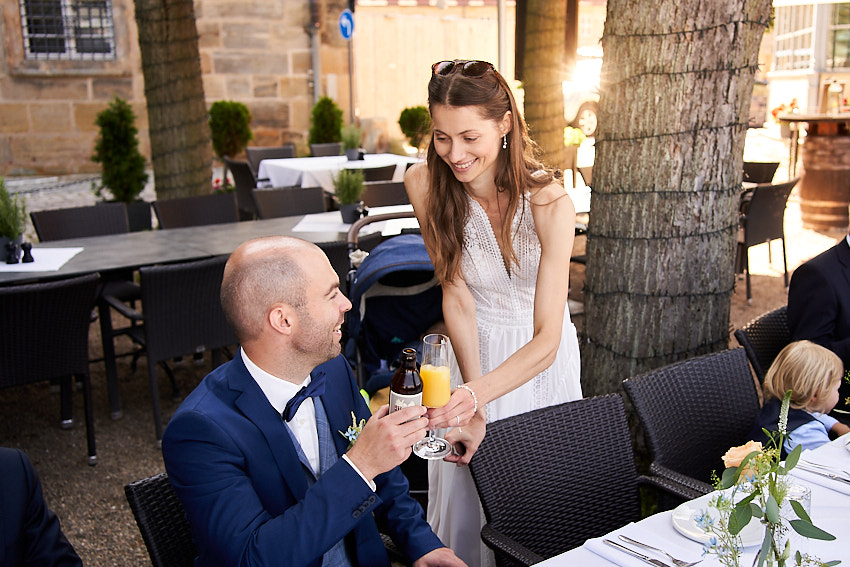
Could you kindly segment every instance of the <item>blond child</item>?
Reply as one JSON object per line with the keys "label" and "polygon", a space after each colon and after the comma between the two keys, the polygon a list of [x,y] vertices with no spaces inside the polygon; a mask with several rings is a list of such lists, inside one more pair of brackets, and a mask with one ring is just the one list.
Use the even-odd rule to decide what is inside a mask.
{"label": "blond child", "polygon": [[830,441],[829,434],[842,435],[850,431],[848,426],[827,415],[838,403],[838,391],[844,372],[843,365],[839,357],[831,351],[810,341],[802,340],[788,344],[777,356],[766,375],[763,387],[765,401],[753,429],[753,439],[766,444],[767,437],[762,430],[777,431],[781,403],[786,391],[792,390],[787,428],[788,433],[783,448],[783,456],[800,444],[804,450],[813,449]]}

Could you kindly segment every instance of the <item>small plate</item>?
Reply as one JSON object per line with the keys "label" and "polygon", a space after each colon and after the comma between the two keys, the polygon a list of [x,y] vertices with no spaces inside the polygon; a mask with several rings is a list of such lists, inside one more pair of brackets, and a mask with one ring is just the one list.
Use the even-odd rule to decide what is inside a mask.
{"label": "small plate", "polygon": [[[710,538],[709,534],[696,524],[695,517],[706,511],[711,517],[717,518],[717,510],[709,506],[709,501],[717,494],[713,492],[688,502],[683,503],[672,512],[672,519],[673,527],[683,536],[701,543],[708,543]],[[744,547],[761,545],[764,537],[764,529],[758,519],[752,518],[739,535]]]}

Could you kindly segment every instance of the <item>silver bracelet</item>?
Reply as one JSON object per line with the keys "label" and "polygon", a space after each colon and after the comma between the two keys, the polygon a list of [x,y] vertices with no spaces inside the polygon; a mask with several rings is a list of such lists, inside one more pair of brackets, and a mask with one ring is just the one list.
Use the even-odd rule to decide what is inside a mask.
{"label": "silver bracelet", "polygon": [[465,384],[463,384],[458,386],[459,389],[464,389],[470,393],[473,399],[474,403],[473,416],[477,413],[478,406],[478,402],[477,397],[473,390]]}

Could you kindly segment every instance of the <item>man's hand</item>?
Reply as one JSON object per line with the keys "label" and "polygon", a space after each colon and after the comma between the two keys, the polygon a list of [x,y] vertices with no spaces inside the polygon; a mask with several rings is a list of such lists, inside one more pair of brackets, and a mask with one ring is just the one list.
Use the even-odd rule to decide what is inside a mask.
{"label": "man's hand", "polygon": [[441,547],[433,550],[421,557],[413,563],[413,567],[466,567],[466,563],[457,557],[451,549],[445,547]]}
{"label": "man's hand", "polygon": [[445,436],[446,440],[451,444],[455,450],[443,459],[448,462],[453,462],[459,465],[468,465],[472,457],[483,440],[486,432],[486,418],[480,413],[473,417],[466,426],[453,428]]}
{"label": "man's hand", "polygon": [[411,406],[389,414],[387,405],[380,408],[366,423],[353,446],[346,454],[366,478],[372,480],[375,476],[391,470],[409,457],[412,445],[426,436],[429,419],[423,417],[427,409],[422,406]]}

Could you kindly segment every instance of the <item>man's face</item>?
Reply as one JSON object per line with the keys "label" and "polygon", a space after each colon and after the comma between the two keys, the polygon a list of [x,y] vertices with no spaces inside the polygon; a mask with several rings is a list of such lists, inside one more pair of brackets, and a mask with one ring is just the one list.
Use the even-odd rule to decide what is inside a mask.
{"label": "man's face", "polygon": [[340,292],[338,276],[323,253],[317,249],[305,253],[302,263],[306,276],[307,286],[304,294],[305,304],[297,313],[297,326],[293,341],[294,348],[305,355],[315,357],[315,366],[337,357],[341,351],[340,341],[342,336],[341,329],[344,319],[344,315],[351,307],[351,302]]}

